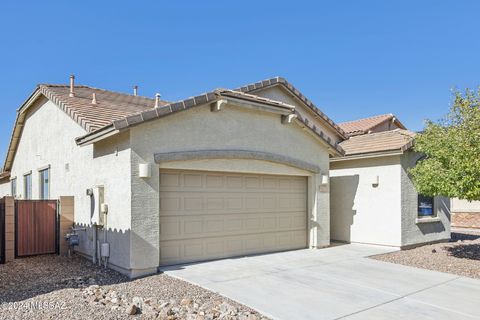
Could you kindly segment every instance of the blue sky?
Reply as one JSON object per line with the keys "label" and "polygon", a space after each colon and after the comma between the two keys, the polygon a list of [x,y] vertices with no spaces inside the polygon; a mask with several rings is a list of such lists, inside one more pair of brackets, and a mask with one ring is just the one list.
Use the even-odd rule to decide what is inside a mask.
{"label": "blue sky", "polygon": [[39,83],[67,83],[69,74],[74,73],[79,83],[112,90],[131,92],[132,85],[138,84],[142,95],[152,96],[159,91],[165,100],[177,100],[219,87],[234,87],[279,75],[288,79],[328,115],[338,122],[385,113],[394,113],[412,130],[421,130],[424,118],[437,119],[448,111],[452,88],[476,88],[480,83],[479,1],[234,1],[14,1],[0,3],[0,32],[2,44],[0,48],[0,156],[3,160],[17,109]]}

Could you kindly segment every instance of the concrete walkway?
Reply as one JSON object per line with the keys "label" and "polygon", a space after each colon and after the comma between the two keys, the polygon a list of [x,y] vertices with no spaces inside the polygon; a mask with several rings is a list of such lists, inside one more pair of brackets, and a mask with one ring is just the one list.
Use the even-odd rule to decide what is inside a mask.
{"label": "concrete walkway", "polygon": [[177,266],[161,269],[167,274],[204,287],[251,307],[274,319],[411,319],[480,319],[480,281],[443,273],[409,267],[368,259],[367,256],[389,252],[395,249],[366,245],[348,244],[317,250],[302,250]]}

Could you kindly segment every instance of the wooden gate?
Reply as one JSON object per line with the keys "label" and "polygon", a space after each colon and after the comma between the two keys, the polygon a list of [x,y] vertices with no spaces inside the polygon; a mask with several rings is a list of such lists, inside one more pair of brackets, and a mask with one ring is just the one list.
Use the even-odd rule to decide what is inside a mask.
{"label": "wooden gate", "polygon": [[58,253],[58,233],[57,204],[57,200],[16,200],[15,203],[15,257],[46,254]]}
{"label": "wooden gate", "polygon": [[5,262],[5,198],[0,198],[0,264],[6,263]]}

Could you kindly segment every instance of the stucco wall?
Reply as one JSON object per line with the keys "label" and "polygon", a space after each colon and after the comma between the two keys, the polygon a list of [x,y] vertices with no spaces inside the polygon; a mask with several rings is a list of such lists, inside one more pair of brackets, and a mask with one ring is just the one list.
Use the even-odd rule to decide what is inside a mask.
{"label": "stucco wall", "polygon": [[450,239],[450,199],[442,197],[436,197],[434,200],[434,208],[436,211],[436,215],[440,221],[424,223],[417,223],[416,220],[418,217],[418,194],[408,174],[408,168],[413,167],[420,156],[419,154],[409,151],[402,156],[402,168],[401,172],[402,188],[402,246],[409,246],[429,242]]}
{"label": "stucco wall", "polygon": [[[130,156],[128,135],[123,135],[94,146],[78,147],[73,139],[86,133],[82,128],[52,102],[43,98],[29,111],[11,171],[11,178],[17,177],[17,197],[21,199],[24,195],[24,187],[23,174],[32,171],[32,194],[34,199],[39,198],[39,169],[50,166],[50,199],[57,199],[61,196],[75,196],[75,222],[81,226],[90,226],[91,205],[90,198],[86,193],[86,189],[98,185],[103,185],[105,189],[105,201],[109,206],[108,225],[110,238],[111,245],[111,263],[123,267],[129,267],[128,249],[129,245],[130,215]],[[87,232],[80,232],[81,238],[81,244],[77,249],[83,253],[89,255],[93,252],[92,232],[90,228]]]}
{"label": "stucco wall", "polygon": [[279,86],[275,86],[259,90],[253,93],[256,95],[274,100],[281,101],[288,104],[292,105],[296,107],[296,111],[300,113],[303,117],[307,117],[311,121],[319,128],[321,128],[323,132],[335,142],[339,142],[341,138],[334,130],[327,126],[321,121],[317,117],[313,116],[313,111],[307,109],[301,101],[290,94],[286,90]]}
{"label": "stucco wall", "polygon": [[[138,163],[154,163],[154,154],[177,151],[224,149],[237,149],[263,151],[282,155],[313,163],[320,167],[324,173],[328,173],[329,165],[329,157],[326,149],[309,133],[295,124],[281,124],[280,116],[275,114],[249,110],[227,105],[219,112],[211,112],[209,105],[198,107],[132,128],[130,134],[132,150],[132,226],[131,263],[134,268],[147,272],[159,266],[159,166],[153,165],[152,177],[148,179],[138,178]],[[268,173],[294,174],[305,175],[309,174],[309,218],[316,221],[310,223],[310,245],[314,247],[329,245],[329,198],[328,187],[320,186],[320,175],[300,172],[264,161],[210,161],[206,161],[160,164],[160,166],[192,169]]]}
{"label": "stucco wall", "polygon": [[5,196],[10,195],[11,192],[10,187],[10,182],[7,181],[7,182],[0,183],[0,198],[1,198]]}
{"label": "stucco wall", "polygon": [[[334,240],[395,246],[401,246],[401,206],[400,155],[387,157],[332,162],[330,174],[331,186],[330,190],[331,216],[331,238]],[[372,186],[376,176],[380,177],[378,186]]]}

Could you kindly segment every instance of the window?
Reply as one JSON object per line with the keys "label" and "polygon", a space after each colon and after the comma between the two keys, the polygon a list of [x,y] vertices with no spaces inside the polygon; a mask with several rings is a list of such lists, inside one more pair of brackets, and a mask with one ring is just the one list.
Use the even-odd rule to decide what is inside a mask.
{"label": "window", "polygon": [[49,188],[50,170],[48,169],[44,169],[39,172],[40,180],[40,186],[39,193],[40,191],[39,197],[40,199],[45,200],[49,199]]}
{"label": "window", "polygon": [[434,206],[434,198],[432,197],[426,196],[419,194],[418,197],[418,216],[421,217],[429,216],[433,216],[435,215]]}
{"label": "window", "polygon": [[24,199],[28,200],[31,199],[32,199],[32,174],[30,173],[24,175]]}
{"label": "window", "polygon": [[11,196],[16,197],[17,181],[17,179],[15,178],[13,178],[10,183],[11,183]]}

